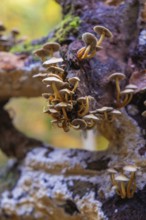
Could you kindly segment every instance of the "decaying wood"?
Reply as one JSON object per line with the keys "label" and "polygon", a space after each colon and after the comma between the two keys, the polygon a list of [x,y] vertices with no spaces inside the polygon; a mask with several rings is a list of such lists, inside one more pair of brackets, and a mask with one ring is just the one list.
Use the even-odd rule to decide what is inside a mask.
{"label": "decaying wood", "polygon": [[[64,59],[65,69],[69,76],[78,76],[81,81],[77,92],[77,96],[93,95],[96,101],[92,107],[95,108],[105,106],[114,106],[115,102],[115,87],[113,83],[109,83],[108,78],[110,74],[118,71],[125,73],[126,79],[121,86],[124,88],[129,82],[138,86],[137,90],[130,104],[121,110],[122,115],[113,122],[109,124],[103,124],[97,128],[109,141],[109,150],[102,152],[92,152],[76,150],[59,150],[44,145],[38,141],[29,139],[15,129],[8,114],[3,108],[6,99],[18,96],[30,97],[39,96],[46,89],[39,80],[32,78],[33,74],[43,70],[40,62],[34,62],[33,55],[22,56],[22,54],[16,56],[11,54],[0,54],[0,68],[1,90],[0,97],[1,101],[0,112],[1,123],[0,128],[0,146],[5,153],[9,156],[14,156],[19,159],[24,158],[14,169],[20,170],[20,175],[14,187],[9,191],[1,194],[0,205],[0,218],[3,220],[9,219],[13,220],[44,219],[56,220],[60,219],[107,220],[145,220],[146,212],[145,208],[146,204],[146,186],[145,182],[146,176],[146,120],[141,114],[146,108],[143,103],[146,99],[146,61],[145,57],[146,53],[146,31],[145,0],[135,0],[119,1],[119,5],[114,6],[114,1],[101,1],[97,0],[89,1],[85,0],[81,1],[62,0],[58,2],[62,5],[64,20],[66,15],[78,16],[80,20],[78,29],[75,33],[71,28],[66,34],[61,42],[61,55]],[[116,168],[120,171],[126,164],[135,164],[140,168],[137,173],[137,188],[133,198],[129,199],[122,199],[116,195],[111,183],[107,170],[109,168]],[[79,61],[76,56],[76,52],[82,47],[81,35],[85,32],[89,32],[93,33],[93,28],[96,24],[105,26],[111,30],[113,34],[113,38],[111,41],[105,40],[102,51],[101,49],[93,59]],[[6,64],[1,56],[6,56],[11,62]],[[57,36],[57,28],[49,37]]]}

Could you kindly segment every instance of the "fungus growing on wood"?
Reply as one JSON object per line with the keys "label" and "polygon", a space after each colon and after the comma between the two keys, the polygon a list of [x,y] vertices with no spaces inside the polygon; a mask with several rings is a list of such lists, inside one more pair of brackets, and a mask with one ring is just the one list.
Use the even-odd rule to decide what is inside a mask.
{"label": "fungus growing on wood", "polygon": [[44,67],[57,66],[58,63],[62,63],[63,61],[63,59],[61,58],[52,57],[52,58],[44,62],[43,65]]}
{"label": "fungus growing on wood", "polygon": [[122,73],[117,72],[112,74],[111,74],[108,79],[110,80],[108,81],[115,81],[116,87],[116,96],[117,108],[120,104],[120,91],[121,93],[120,85],[120,81],[125,79],[125,75]]}
{"label": "fungus growing on wood", "polygon": [[82,60],[83,59],[95,57],[94,56],[96,53],[96,49],[97,39],[93,34],[86,32],[88,33],[84,33],[82,36],[82,39],[84,42],[86,46],[81,48],[82,49],[78,50],[77,55],[78,59]]}
{"label": "fungus growing on wood", "polygon": [[48,52],[48,56],[53,57],[54,53],[59,51],[60,49],[60,44],[55,42],[49,42],[43,45],[43,49],[47,50]]}
{"label": "fungus growing on wood", "polygon": [[130,178],[127,185],[127,191],[126,189],[127,196],[128,198],[132,198],[136,190],[136,172],[138,169],[138,167],[133,165],[126,165],[128,166],[124,166],[123,169],[124,171],[130,173]]}
{"label": "fungus growing on wood", "polygon": [[42,61],[46,61],[45,60],[48,55],[48,53],[45,49],[41,48],[42,49],[38,49],[33,52],[33,54],[34,54],[39,57]]}
{"label": "fungus growing on wood", "polygon": [[117,186],[116,191],[119,196],[123,199],[126,198],[126,192],[127,194],[126,189],[126,185],[129,180],[125,175],[121,174],[119,176],[118,174],[115,178],[116,183],[117,181]]}
{"label": "fungus growing on wood", "polygon": [[100,37],[98,41],[97,42],[97,46],[100,46],[102,43],[104,39],[104,38],[108,37],[106,38],[112,38],[113,36],[110,30],[104,27],[105,26],[100,26],[98,25],[93,28],[96,33],[100,35]]}
{"label": "fungus growing on wood", "polygon": [[78,119],[74,119],[71,123],[71,127],[72,127],[77,130],[81,129],[82,130],[86,129],[87,127],[87,122],[86,124],[85,120],[77,118]]}

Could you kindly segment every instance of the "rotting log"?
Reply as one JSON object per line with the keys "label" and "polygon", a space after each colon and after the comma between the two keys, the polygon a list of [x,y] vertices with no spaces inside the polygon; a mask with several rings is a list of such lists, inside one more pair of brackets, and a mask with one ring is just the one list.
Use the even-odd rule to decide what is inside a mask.
{"label": "rotting log", "polygon": [[[44,89],[41,83],[32,77],[33,74],[43,70],[39,62],[36,62],[31,54],[22,57],[22,53],[16,57],[10,54],[12,64],[7,66],[0,58],[0,63],[2,66],[0,70],[1,90],[0,97],[1,101],[0,110],[1,114],[0,137],[0,146],[5,153],[10,157],[15,157],[19,160],[15,166],[7,168],[11,172],[20,172],[14,185],[8,191],[1,194],[0,205],[0,217],[2,220],[9,219],[13,220],[44,219],[56,220],[60,219],[123,220],[145,220],[146,212],[145,208],[146,204],[146,145],[145,141],[146,137],[146,120],[141,114],[146,108],[143,103],[146,99],[146,61],[145,57],[146,53],[146,30],[145,1],[132,0],[120,1],[119,5],[105,4],[109,1],[100,1],[96,0],[90,1],[85,0],[81,1],[58,1],[61,5],[63,10],[64,20],[67,16],[76,17],[78,21],[76,29],[69,27],[70,23],[64,22],[63,30],[67,27],[65,34],[60,36],[62,30],[56,29],[53,33],[49,34],[48,38],[54,38],[61,43],[61,54],[65,62],[65,69],[69,76],[78,76],[81,81],[79,86],[77,95],[91,95],[95,98],[96,102],[93,107],[112,106],[114,102],[115,86],[107,81],[108,77],[111,73],[118,71],[125,73],[127,79],[123,82],[122,87],[130,83],[136,84],[138,88],[130,104],[122,109],[122,116],[111,124],[105,124],[100,128],[100,132],[109,140],[109,150],[102,152],[93,152],[78,150],[59,150],[45,145],[38,141],[26,137],[14,128],[8,113],[3,108],[5,101],[12,97],[29,97],[40,96]],[[117,195],[112,187],[107,169],[112,168],[122,169],[126,164],[136,164],[140,169],[137,173],[136,185],[137,189],[132,199],[122,199]],[[90,60],[79,61],[76,56],[76,52],[82,47],[81,35],[85,32],[89,32],[93,33],[93,26],[98,24],[105,26],[111,30],[114,36],[111,42],[105,41],[103,48],[95,57]]]}

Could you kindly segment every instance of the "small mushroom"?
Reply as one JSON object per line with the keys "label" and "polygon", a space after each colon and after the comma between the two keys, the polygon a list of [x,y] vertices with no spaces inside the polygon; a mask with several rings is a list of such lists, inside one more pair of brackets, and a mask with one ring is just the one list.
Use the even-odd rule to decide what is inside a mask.
{"label": "small mushroom", "polygon": [[89,115],[86,115],[82,118],[86,121],[87,125],[87,128],[93,128],[96,124],[98,120],[99,122],[99,118],[92,114],[87,114]]}
{"label": "small mushroom", "polygon": [[120,195],[122,199],[126,198],[126,189],[125,182],[126,184],[129,180],[125,175],[119,174],[121,175],[117,175],[115,178],[115,182],[116,180],[118,184],[118,188],[116,190],[118,195]]}
{"label": "small mushroom", "polygon": [[111,113],[113,109],[112,107],[105,107],[107,106],[100,108],[96,110],[97,113],[103,115],[102,120],[108,120],[108,116],[110,112]]}
{"label": "small mushroom", "polygon": [[64,117],[65,120],[68,120],[68,115],[67,117],[66,109],[69,108],[67,109],[71,108],[70,104],[69,104],[65,102],[61,102],[57,104],[56,104],[54,108],[58,110],[62,109],[62,110]]}
{"label": "small mushroom", "polygon": [[61,89],[60,92],[61,95],[65,101],[66,102],[70,101],[69,100],[69,95],[71,98],[71,102],[72,100],[72,95],[75,93],[71,91],[70,90],[65,88],[66,89]]}
{"label": "small mushroom", "polygon": [[65,70],[61,68],[56,66],[49,66],[48,70],[47,68],[48,72],[49,72],[59,75],[62,79],[63,77],[64,71]]}
{"label": "small mushroom", "polygon": [[120,91],[120,96],[124,95],[125,97],[121,104],[117,107],[121,107],[119,108],[124,107],[128,104],[128,102],[129,104],[132,99],[134,92],[134,90],[132,89],[127,89],[123,90],[121,93]]}
{"label": "small mushroom", "polygon": [[60,44],[59,44],[55,42],[49,42],[43,45],[43,49],[47,50],[50,57],[53,57],[54,53],[59,51],[60,47]]}
{"label": "small mushroom", "polygon": [[143,111],[141,115],[144,117],[146,117],[146,111]]}
{"label": "small mushroom", "polygon": [[118,172],[114,169],[110,168],[107,170],[110,175],[110,178],[113,186],[117,186],[117,182],[115,180],[115,176]]}
{"label": "small mushroom", "polygon": [[120,84],[120,80],[124,80],[125,79],[125,75],[122,73],[117,72],[112,74],[111,74],[108,79],[110,80],[108,81],[113,81],[114,80],[116,84],[116,88],[117,94],[116,93],[117,107],[120,103],[120,91],[121,93]]}
{"label": "small mushroom", "polygon": [[45,60],[48,55],[48,51],[44,50],[46,49],[41,48],[41,49],[36,50],[32,53],[39,57],[42,61],[46,61]]}
{"label": "small mushroom", "polygon": [[58,88],[61,88],[64,84],[64,82],[62,80],[55,77],[48,77],[42,80],[44,83],[49,83],[53,90],[54,91],[55,99],[60,98],[58,99],[62,100],[62,98],[58,90]]}
{"label": "small mushroom", "polygon": [[7,30],[6,29],[6,28],[3,23],[0,22],[0,33]]}
{"label": "small mushroom", "polygon": [[72,93],[73,91],[74,93],[77,88],[80,81],[81,80],[77,77],[71,77],[73,78],[69,78],[68,81],[71,85],[73,85]]}
{"label": "small mushroom", "polygon": [[110,30],[104,27],[105,26],[100,26],[98,25],[93,28],[96,33],[100,35],[101,35],[99,40],[97,42],[97,46],[100,46],[105,37],[110,38],[114,37],[113,36]]}
{"label": "small mushroom", "polygon": [[55,66],[59,63],[63,62],[63,59],[61,58],[52,57],[52,58],[48,60],[43,63],[43,66],[49,68],[47,67],[54,66]]}
{"label": "small mushroom", "polygon": [[89,96],[84,96],[86,97],[81,97],[77,99],[77,102],[81,104],[80,109],[78,111],[78,116],[81,117],[85,116],[89,111]]}
{"label": "small mushroom", "polygon": [[77,130],[81,129],[82,130],[86,129],[87,127],[87,123],[82,119],[77,119],[79,118],[75,119],[71,122],[71,127],[72,127]]}
{"label": "small mushroom", "polygon": [[33,78],[38,78],[42,80],[43,78],[47,77],[48,74],[46,73],[39,73],[34,75],[33,74]]}
{"label": "small mushroom", "polygon": [[95,57],[93,56],[96,54],[96,50],[97,38],[92,34],[87,32],[83,34],[82,37],[83,42],[84,40],[85,46],[86,47],[82,47],[79,51],[78,49],[77,55],[78,59],[82,60],[82,59]]}
{"label": "small mushroom", "polygon": [[123,169],[125,171],[131,173],[129,183],[128,181],[127,188],[127,196],[128,198],[132,198],[134,193],[135,193],[136,189],[136,172],[138,169],[138,167],[133,165],[126,165],[128,166],[124,166]]}

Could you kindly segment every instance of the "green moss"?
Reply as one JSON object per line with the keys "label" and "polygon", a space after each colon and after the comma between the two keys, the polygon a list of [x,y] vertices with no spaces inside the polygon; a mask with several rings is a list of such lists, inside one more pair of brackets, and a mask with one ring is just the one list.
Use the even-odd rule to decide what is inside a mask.
{"label": "green moss", "polygon": [[72,32],[74,34],[78,32],[78,29],[81,22],[80,18],[78,16],[74,17],[73,15],[69,15],[65,16],[63,20],[57,28],[55,34],[54,38],[53,39],[54,41],[59,40],[57,41],[61,42],[67,39],[70,33]]}
{"label": "green moss", "polygon": [[[71,33],[75,34],[76,33],[78,32],[78,29],[81,22],[80,18],[78,16],[74,16],[70,14],[64,17],[64,18],[55,30],[54,33],[55,31],[54,37],[48,40],[49,41],[47,42],[54,41],[62,42],[66,40],[70,34]],[[41,47],[40,43],[39,45],[32,45],[31,42],[26,42],[28,43],[19,44],[14,46],[14,47],[9,51],[13,53],[17,53],[26,52],[31,53],[35,50],[40,48]]]}

